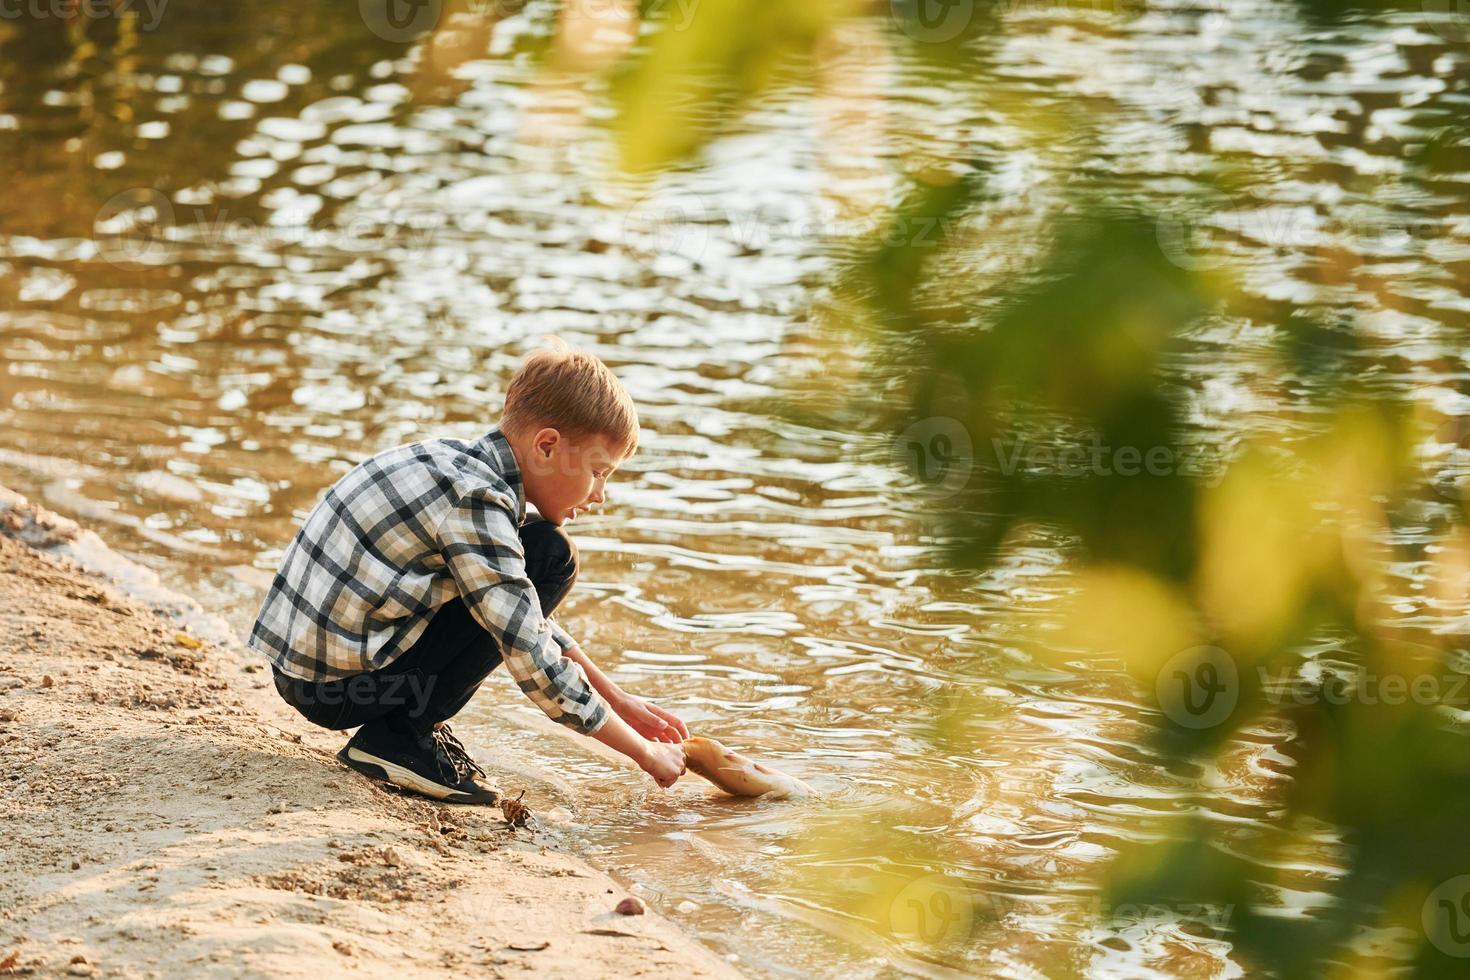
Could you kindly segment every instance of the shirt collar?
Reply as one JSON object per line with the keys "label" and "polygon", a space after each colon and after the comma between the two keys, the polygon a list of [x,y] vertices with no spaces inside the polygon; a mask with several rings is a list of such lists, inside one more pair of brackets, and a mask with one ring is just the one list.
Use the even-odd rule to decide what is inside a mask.
{"label": "shirt collar", "polygon": [[521,472],[508,438],[497,425],[474,444],[481,452],[483,458],[499,472],[511,490],[517,506],[517,524],[524,523],[526,516],[526,503]]}

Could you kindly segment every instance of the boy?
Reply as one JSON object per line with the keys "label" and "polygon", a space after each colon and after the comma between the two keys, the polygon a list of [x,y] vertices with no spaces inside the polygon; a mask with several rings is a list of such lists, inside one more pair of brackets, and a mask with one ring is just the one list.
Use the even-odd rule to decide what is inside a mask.
{"label": "boy", "polygon": [[[629,756],[663,788],[685,772],[680,743],[689,733],[676,715],[622,691],[593,664],[561,627],[547,619],[569,591],[578,572],[577,552],[561,525],[604,501],[606,479],[636,448],[638,416],[627,392],[602,361],[555,340],[556,347],[531,354],[508,386],[501,422],[477,441],[431,440],[384,451],[347,472],[311,511],[283,557],[250,636],[250,646],[271,658],[277,691],[311,723],[334,730],[359,728],[337,756],[356,771],[439,800],[496,804],[500,793],[446,723],[466,705],[485,678],[502,662],[521,688],[548,716]],[[526,501],[535,505],[540,517],[526,521]]]}

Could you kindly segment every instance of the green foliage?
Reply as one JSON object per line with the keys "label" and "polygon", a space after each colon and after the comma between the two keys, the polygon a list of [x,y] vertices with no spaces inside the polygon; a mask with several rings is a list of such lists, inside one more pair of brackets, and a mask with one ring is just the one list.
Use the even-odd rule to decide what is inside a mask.
{"label": "green foliage", "polygon": [[669,21],[675,11],[671,5],[660,8],[665,20],[655,23],[655,33],[615,85],[619,111],[617,131],[622,167],[630,173],[641,173],[684,162],[706,144],[740,108],[772,86],[781,69],[804,63],[817,39],[847,12],[841,0],[793,0],[787,3],[769,3],[758,0],[701,0],[691,21],[676,25]]}
{"label": "green foliage", "polygon": [[[1020,524],[1040,523],[1065,529],[1081,543],[1080,562],[1099,571],[1082,581],[1069,618],[1031,650],[1038,659],[1121,658],[1150,689],[1164,654],[1148,641],[1170,623],[1224,649],[1240,672],[1230,683],[1235,706],[1228,716],[1203,728],[1182,727],[1162,704],[1159,749],[1180,759],[1215,755],[1231,735],[1268,717],[1290,726],[1294,767],[1273,841],[1240,846],[1225,829],[1194,822],[1116,859],[1110,878],[1115,903],[1200,903],[1233,909],[1229,932],[1237,952],[1279,976],[1315,976],[1366,926],[1394,923],[1414,928],[1417,972],[1437,976],[1452,962],[1413,920],[1434,883],[1470,869],[1463,829],[1470,818],[1470,739],[1441,711],[1442,695],[1465,677],[1441,637],[1412,637],[1377,600],[1395,513],[1408,512],[1425,487],[1412,448],[1424,433],[1402,404],[1366,393],[1352,372],[1361,345],[1353,325],[1291,314],[1279,323],[1281,369],[1314,382],[1322,423],[1312,439],[1252,447],[1213,482],[1171,473],[1038,472],[981,466],[955,507],[948,501],[936,518],[968,543],[953,557],[969,567],[985,567],[1005,551],[1007,535]],[[1112,445],[1184,450],[1180,402],[1160,364],[1195,323],[1247,304],[1227,275],[1173,265],[1158,246],[1159,216],[1090,206],[1062,232],[1034,271],[986,297],[933,293],[934,271],[954,257],[886,245],[875,248],[848,269],[846,288],[879,334],[918,330],[922,337],[893,344],[895,370],[910,378],[910,401],[895,428],[936,413],[964,420],[979,447],[1022,434],[1081,450],[1085,433]],[[1275,915],[1262,899],[1286,848],[1298,847],[1305,819],[1323,820],[1340,831],[1353,856],[1326,915]],[[1306,680],[1304,648],[1328,640],[1342,681]],[[1378,678],[1433,679],[1423,695],[1377,698],[1367,686]],[[961,211],[976,194],[919,190],[912,206]],[[1262,676],[1292,677],[1289,698],[1258,683]]]}
{"label": "green foliage", "polygon": [[[1213,759],[1239,732],[1268,721],[1289,726],[1293,769],[1270,836],[1256,841],[1197,820],[1169,826],[1157,841],[1118,855],[1109,876],[1112,903],[1196,903],[1232,910],[1228,932],[1237,954],[1280,977],[1319,976],[1327,963],[1353,962],[1349,943],[1371,926],[1401,929],[1418,976],[1454,975],[1453,943],[1426,931],[1424,916],[1462,914],[1458,896],[1436,897],[1434,886],[1470,870],[1463,830],[1470,818],[1470,739],[1455,719],[1464,667],[1444,638],[1397,625],[1380,597],[1397,515],[1413,513],[1427,486],[1414,450],[1427,433],[1407,406],[1373,391],[1359,374],[1366,348],[1350,313],[1325,314],[1263,303],[1238,287],[1223,256],[1191,263],[1172,262],[1159,237],[1171,215],[1083,200],[1034,267],[998,285],[957,278],[967,240],[958,230],[985,199],[978,169],[956,180],[917,181],[888,227],[939,217],[950,234],[922,245],[889,235],[862,251],[841,276],[842,314],[877,341],[888,390],[909,395],[884,418],[893,433],[935,417],[959,419],[974,439],[976,473],[935,508],[935,519],[960,545],[950,557],[962,566],[984,569],[1004,554],[1010,534],[1030,523],[1064,530],[1077,540],[1083,577],[1059,629],[1031,645],[1033,657],[1064,663],[1122,658],[1150,695],[1168,664],[1154,636],[1184,636],[1222,648],[1239,673],[1230,681],[1233,710],[1212,725],[1189,728],[1160,703],[1159,750],[1178,759]],[[1306,384],[1318,418],[1311,437],[1257,441],[1214,474],[1018,468],[1001,464],[1007,441],[1041,440],[1057,458],[1095,444],[1159,449],[1171,460],[1188,454],[1181,393],[1163,366],[1193,328],[1207,318],[1265,314],[1275,327],[1277,370]],[[1335,828],[1351,852],[1346,876],[1327,885],[1335,901],[1319,915],[1282,915],[1270,895],[1285,856],[1304,846],[1311,820]],[[1459,137],[1448,130],[1418,158],[1430,170],[1458,166]],[[1379,696],[1372,687],[1383,678],[1424,689]],[[1449,541],[1460,531],[1453,521],[1440,527]],[[1286,692],[1260,681],[1285,678]]]}

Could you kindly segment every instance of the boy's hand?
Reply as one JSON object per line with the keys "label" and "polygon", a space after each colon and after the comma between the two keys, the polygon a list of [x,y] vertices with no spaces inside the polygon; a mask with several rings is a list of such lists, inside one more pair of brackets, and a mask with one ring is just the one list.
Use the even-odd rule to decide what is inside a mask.
{"label": "boy's hand", "polygon": [[675,714],[637,696],[625,695],[616,706],[617,713],[639,734],[652,741],[678,743],[689,737],[687,727]]}
{"label": "boy's hand", "polygon": [[645,750],[639,762],[641,768],[655,780],[659,786],[666,789],[672,786],[685,771],[685,759],[682,747],[676,744],[645,743]]}
{"label": "boy's hand", "polygon": [[682,746],[674,739],[673,743],[649,739],[635,730],[620,714],[620,709],[606,716],[602,725],[591,736],[634,761],[663,788],[671,787],[685,771],[685,758]]}

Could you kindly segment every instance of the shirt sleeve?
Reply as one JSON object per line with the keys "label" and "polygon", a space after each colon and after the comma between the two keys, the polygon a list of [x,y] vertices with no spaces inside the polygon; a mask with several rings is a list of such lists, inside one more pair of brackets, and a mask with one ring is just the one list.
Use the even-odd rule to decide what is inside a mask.
{"label": "shirt sleeve", "polygon": [[553,720],[588,735],[598,731],[609,718],[606,703],[591,686],[579,664],[563,656],[558,630],[543,617],[535,588],[526,574],[524,554],[514,519],[505,508],[502,497],[490,490],[473,490],[463,495],[439,525],[436,538],[442,557],[472,615],[499,643],[507,670],[524,693]]}
{"label": "shirt sleeve", "polygon": [[554,619],[547,619],[554,640],[563,652],[577,645],[576,641],[572,638],[566,630]]}

